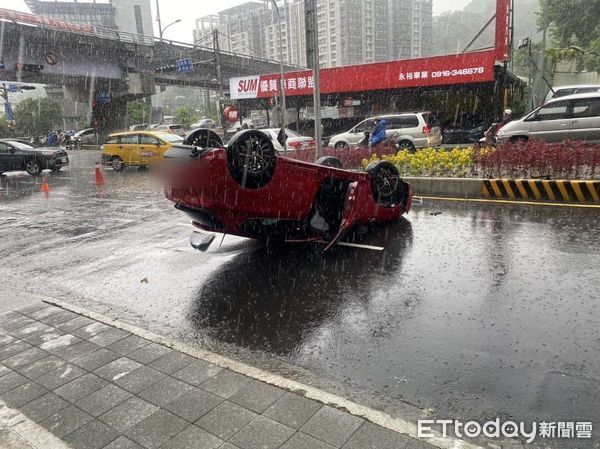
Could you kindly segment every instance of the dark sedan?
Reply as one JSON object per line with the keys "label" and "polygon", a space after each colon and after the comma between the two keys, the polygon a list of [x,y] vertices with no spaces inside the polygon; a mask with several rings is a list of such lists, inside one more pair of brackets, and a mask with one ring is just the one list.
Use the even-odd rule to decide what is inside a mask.
{"label": "dark sedan", "polygon": [[8,139],[2,139],[0,142],[0,173],[11,171],[19,171],[24,170],[32,176],[36,176],[46,169],[57,171],[70,163],[66,151],[59,148],[35,148],[29,145],[16,141]]}
{"label": "dark sedan", "polygon": [[443,127],[443,143],[448,144],[475,143],[479,141],[482,138],[485,131],[489,126],[478,115],[469,113],[462,113],[454,123],[450,123]]}

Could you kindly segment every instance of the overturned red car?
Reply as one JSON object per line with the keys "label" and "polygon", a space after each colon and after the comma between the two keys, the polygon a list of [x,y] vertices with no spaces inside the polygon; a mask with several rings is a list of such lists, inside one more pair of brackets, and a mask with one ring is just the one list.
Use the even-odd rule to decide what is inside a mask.
{"label": "overturned red car", "polygon": [[[289,242],[326,241],[328,249],[352,230],[365,231],[370,224],[395,220],[410,209],[412,201],[412,187],[401,179],[396,167],[388,161],[372,162],[364,172],[343,170],[339,160],[328,155],[312,164],[285,157],[276,151],[269,136],[258,130],[244,130],[235,135],[225,148],[218,135],[208,129],[199,129],[188,136],[182,145],[174,146],[165,153],[166,197],[174,203],[176,208],[185,212],[191,217],[193,225],[203,230],[260,239],[268,239]],[[192,239],[192,246],[205,250],[215,236],[200,235]]]}

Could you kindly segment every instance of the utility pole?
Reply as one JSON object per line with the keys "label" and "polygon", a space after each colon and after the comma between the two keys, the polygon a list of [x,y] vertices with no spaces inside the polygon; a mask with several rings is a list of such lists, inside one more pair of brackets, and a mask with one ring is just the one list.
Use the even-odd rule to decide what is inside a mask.
{"label": "utility pole", "polygon": [[[541,56],[540,73],[538,78],[534,82],[534,88],[538,86],[540,79],[545,79],[546,71],[546,57],[547,35],[548,24],[549,4],[550,0],[543,0],[542,19],[543,24],[542,37],[542,49]],[[536,96],[534,91],[533,97],[535,102]]]}
{"label": "utility pole", "polygon": [[[274,5],[276,11],[278,23],[279,45],[280,73],[280,84],[282,104],[282,129],[285,130],[287,123],[286,117],[287,115],[286,100],[285,89],[285,79],[283,65],[283,41],[281,19],[280,11],[278,6],[276,0],[272,0],[272,4]],[[287,151],[287,141],[286,135],[284,130],[283,139],[283,143],[284,153],[288,152]],[[288,40],[288,52],[289,50],[289,38]],[[289,28],[288,31],[289,34]]]}
{"label": "utility pole", "polygon": [[159,5],[159,0],[156,0],[156,6],[157,14],[156,19],[158,23],[159,32],[159,36],[161,43],[162,41],[162,29],[160,16]]}
{"label": "utility pole", "polygon": [[322,140],[321,123],[320,86],[320,72],[319,59],[318,36],[317,5],[317,0],[305,0],[305,17],[306,37],[307,59],[308,67],[313,69],[313,81],[314,85],[313,92],[315,136],[316,148],[316,156],[318,159],[321,155],[321,144]]}
{"label": "utility pole", "polygon": [[213,31],[213,43],[215,58],[216,73],[216,77],[218,84],[218,107],[219,119],[223,130],[225,126],[223,114],[222,97],[223,97],[222,80],[221,60],[220,56],[219,43],[219,31],[215,28]]}

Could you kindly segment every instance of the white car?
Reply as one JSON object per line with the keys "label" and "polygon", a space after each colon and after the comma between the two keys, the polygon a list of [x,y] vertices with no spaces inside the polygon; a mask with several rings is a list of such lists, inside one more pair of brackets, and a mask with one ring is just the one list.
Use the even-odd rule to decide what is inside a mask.
{"label": "white car", "polygon": [[182,137],[184,137],[186,133],[183,127],[179,124],[163,124],[153,128],[153,131],[161,132],[165,132],[173,134],[176,134]]}
{"label": "white car", "polygon": [[526,141],[530,139],[544,140],[550,142],[558,142],[566,140],[581,140],[588,143],[600,142],[600,92],[595,93],[577,94],[557,98],[550,101],[521,119],[512,121],[501,127],[497,132],[496,136],[498,143],[509,141],[513,142]]}
{"label": "white car", "polygon": [[73,135],[73,139],[80,139],[81,144],[90,145],[97,144],[97,134],[95,128],[87,128],[77,132]]}
{"label": "white car", "polygon": [[424,148],[441,145],[442,141],[442,133],[437,119],[433,113],[426,111],[425,112],[407,113],[383,115],[372,117],[362,121],[347,132],[333,136],[329,141],[328,146],[338,149],[349,147],[356,148],[365,137],[366,131],[371,132],[375,126],[376,120],[385,119],[387,123],[386,128],[386,137],[392,137],[393,136],[400,149],[405,149],[411,152],[418,148]]}
{"label": "white car", "polygon": [[[315,140],[312,137],[302,136],[291,130],[286,128],[286,134],[287,138],[286,143],[286,147],[287,151],[308,150],[316,150]],[[279,133],[282,128],[268,128],[259,130],[268,135],[271,139],[275,148],[279,151],[284,151],[284,149],[277,139]]]}
{"label": "white car", "polygon": [[210,119],[202,119],[195,123],[190,126],[191,129],[206,128],[211,129],[217,126],[214,120]]}

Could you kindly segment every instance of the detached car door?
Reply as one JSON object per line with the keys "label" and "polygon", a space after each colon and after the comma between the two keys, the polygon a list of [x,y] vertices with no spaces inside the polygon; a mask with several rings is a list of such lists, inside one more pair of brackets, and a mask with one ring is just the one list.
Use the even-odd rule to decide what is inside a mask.
{"label": "detached car door", "polygon": [[569,105],[569,101],[558,101],[542,107],[538,110],[537,114],[530,119],[531,121],[527,120],[530,124],[530,138],[552,142],[556,142],[565,140],[569,138],[571,122],[568,109]]}
{"label": "detached car door", "polygon": [[588,142],[600,142],[600,97],[594,98],[573,100],[572,108],[571,131],[571,139],[582,140]]}

